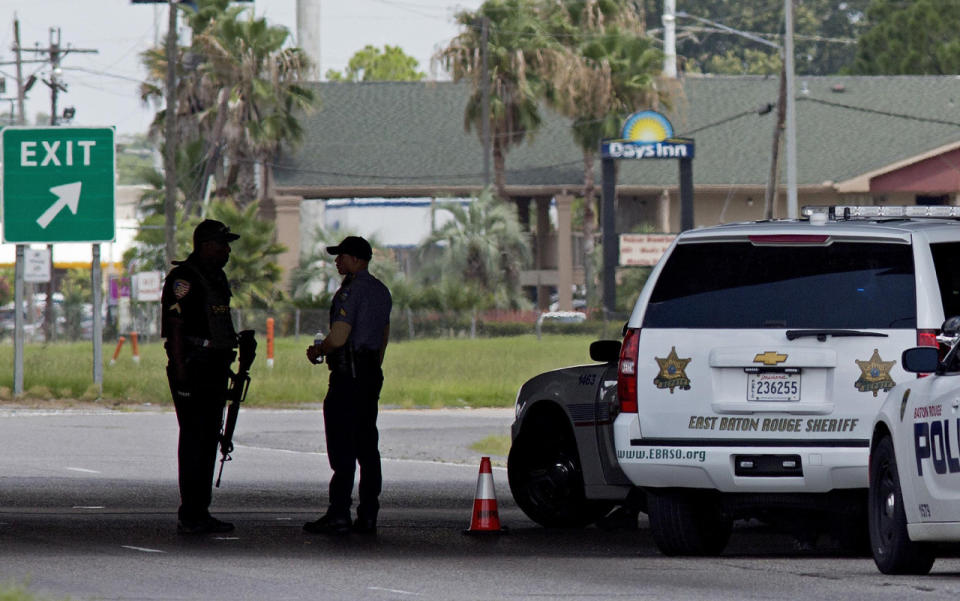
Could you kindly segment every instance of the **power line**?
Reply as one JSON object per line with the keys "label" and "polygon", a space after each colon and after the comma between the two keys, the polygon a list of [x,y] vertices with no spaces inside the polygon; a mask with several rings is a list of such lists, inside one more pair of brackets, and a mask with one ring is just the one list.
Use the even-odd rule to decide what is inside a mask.
{"label": "power line", "polygon": [[921,122],[960,127],[960,122],[957,122],[934,118],[923,117],[907,114],[855,106],[804,96],[800,96],[796,100],[809,102],[869,114],[873,114]]}

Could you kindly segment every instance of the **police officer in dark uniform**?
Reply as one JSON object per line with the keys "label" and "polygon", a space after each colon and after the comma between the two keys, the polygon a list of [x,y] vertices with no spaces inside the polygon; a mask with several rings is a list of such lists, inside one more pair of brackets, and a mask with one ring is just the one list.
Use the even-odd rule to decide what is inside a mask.
{"label": "police officer in dark uniform", "polygon": [[[389,322],[392,300],[388,288],[367,271],[372,254],[371,245],[362,237],[348,236],[337,246],[327,247],[328,253],[335,255],[338,272],[345,277],[333,299],[330,315],[330,332],[321,343],[307,347],[307,357],[313,364],[326,360],[330,371],[328,391],[323,406],[328,457],[333,474],[329,487],[329,506],[325,516],[304,525],[304,530],[311,533],[342,534],[351,531],[368,534],[375,534],[382,480],[377,425],[378,401],[383,382],[382,363],[389,336]],[[356,521],[351,522],[350,511],[356,464],[360,465],[359,498]]]}
{"label": "police officer in dark uniform", "polygon": [[179,484],[181,503],[178,512],[178,532],[185,534],[221,533],[233,531],[233,525],[212,517],[208,511],[224,406],[237,339],[230,311],[230,287],[223,269],[229,259],[231,242],[239,238],[223,222],[204,219],[193,232],[193,251],[185,261],[173,261],[175,266],[166,277],[162,295],[162,333],[168,358],[167,374],[180,429],[178,452]]}

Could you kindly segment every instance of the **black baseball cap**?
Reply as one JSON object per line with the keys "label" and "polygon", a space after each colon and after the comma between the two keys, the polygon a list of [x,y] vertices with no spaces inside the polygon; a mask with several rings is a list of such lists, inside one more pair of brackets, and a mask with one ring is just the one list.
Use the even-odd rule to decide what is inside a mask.
{"label": "black baseball cap", "polygon": [[229,227],[220,221],[208,219],[198,224],[193,233],[193,243],[195,247],[207,241],[215,241],[223,243],[228,243],[239,239],[239,235],[231,232]]}
{"label": "black baseball cap", "polygon": [[372,248],[368,241],[361,237],[357,236],[347,236],[338,246],[327,246],[327,252],[332,255],[346,254],[360,259],[369,261],[372,257]]}

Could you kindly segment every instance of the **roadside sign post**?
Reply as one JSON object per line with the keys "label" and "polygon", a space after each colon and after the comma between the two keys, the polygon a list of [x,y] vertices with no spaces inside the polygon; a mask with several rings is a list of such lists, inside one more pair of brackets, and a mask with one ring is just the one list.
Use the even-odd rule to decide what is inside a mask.
{"label": "roadside sign post", "polygon": [[23,393],[23,328],[21,311],[25,243],[89,242],[93,244],[91,278],[93,294],[93,379],[102,395],[102,340],[100,243],[115,240],[115,128],[53,127],[7,127],[0,131],[0,157],[3,173],[0,201],[2,205],[2,242],[17,244],[16,283],[17,304],[15,327],[14,395]]}
{"label": "roadside sign post", "polygon": [[15,317],[14,340],[14,394],[18,395],[23,393],[23,350],[24,336],[23,309],[24,283],[23,278],[25,245],[16,245],[15,277],[15,304],[14,313]]}

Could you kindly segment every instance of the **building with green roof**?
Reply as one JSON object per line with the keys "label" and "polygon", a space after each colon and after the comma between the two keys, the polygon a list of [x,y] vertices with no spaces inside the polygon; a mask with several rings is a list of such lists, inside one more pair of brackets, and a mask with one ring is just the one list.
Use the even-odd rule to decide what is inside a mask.
{"label": "building with green roof", "polygon": [[[470,196],[483,188],[483,147],[476,133],[464,130],[464,108],[471,90],[468,84],[445,82],[314,83],[321,107],[300,121],[307,135],[303,146],[285,153],[275,170],[276,202],[265,207],[266,214],[277,218],[281,237],[290,247],[301,200],[324,199]],[[799,204],[954,204],[960,181],[960,76],[796,77],[797,177]],[[677,135],[695,139],[696,152],[693,167],[695,227],[764,218],[764,197],[770,170],[779,81],[776,77],[688,76],[681,80],[668,106],[655,107],[669,118]],[[520,206],[522,220],[534,209],[542,218],[553,201],[562,220],[568,218],[570,198],[583,193],[583,155],[570,134],[570,120],[544,107],[542,127],[506,155],[506,193]],[[661,232],[677,232],[681,226],[676,161],[622,160],[618,162],[616,213],[618,235],[643,227]],[[557,231],[537,231],[540,262],[525,280],[555,286],[577,281],[575,242],[565,241],[570,224],[557,222]],[[773,217],[786,218],[785,176],[781,176]],[[599,192],[601,170],[598,158],[594,171]]]}

